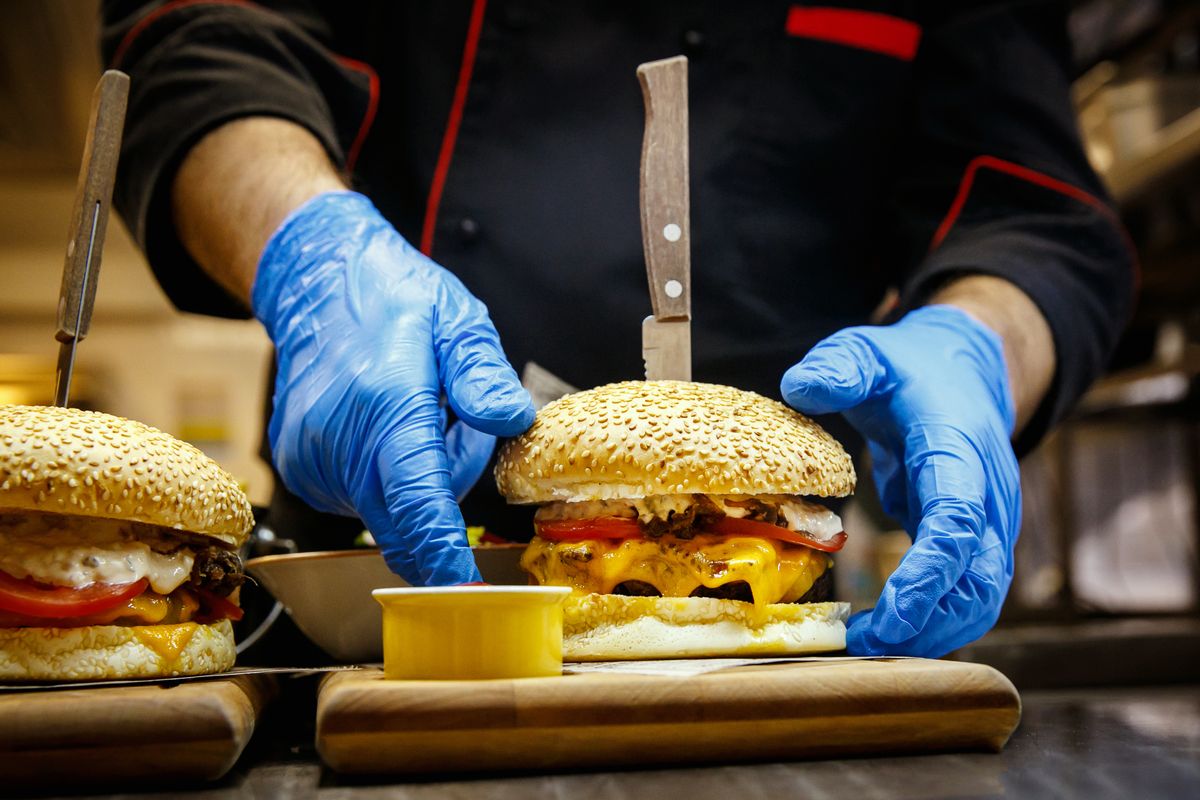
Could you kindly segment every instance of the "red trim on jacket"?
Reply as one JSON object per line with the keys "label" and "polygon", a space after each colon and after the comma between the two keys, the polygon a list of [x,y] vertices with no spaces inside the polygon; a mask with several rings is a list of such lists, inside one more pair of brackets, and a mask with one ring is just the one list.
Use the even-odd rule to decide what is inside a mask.
{"label": "red trim on jacket", "polygon": [[[379,102],[380,84],[378,75],[368,63],[333,53],[334,57],[345,67],[365,74],[369,80],[369,93],[368,104],[355,137],[346,155],[345,172],[352,172],[375,118]],[[157,20],[169,13],[197,5],[237,6],[251,8],[261,8],[249,0],[172,0],[147,14],[133,25],[123,38],[114,54],[110,67],[115,68],[119,67],[129,48],[138,37]]]}
{"label": "red trim on jacket", "polygon": [[971,160],[965,168],[957,193],[946,215],[932,238],[929,249],[934,250],[941,244],[957,220],[968,198],[977,172],[982,168],[991,169],[1057,192],[1090,206],[1119,226],[1119,217],[1104,201],[1081,189],[1032,169],[988,155],[980,155]]}
{"label": "red trim on jacket", "polygon": [[923,29],[916,23],[894,16],[873,12],[837,8],[792,6],[789,10],[786,22],[787,35],[840,44],[889,56],[905,61],[912,61],[916,56]]}
{"label": "red trim on jacket", "polygon": [[369,95],[368,104],[361,121],[359,129],[347,153],[345,163],[345,169],[346,173],[352,173],[358,158],[374,121],[378,107],[380,88],[379,77],[375,70],[367,63],[343,56],[336,56],[340,63],[352,69],[366,74],[369,80]]}
{"label": "red trim on jacket", "polygon": [[478,46],[487,0],[474,0],[466,37],[458,79],[437,162],[428,195],[420,245],[420,251],[429,257],[432,251],[436,222],[441,199],[461,122]]}
{"label": "red trim on jacket", "polygon": [[981,169],[990,169],[1067,196],[1094,209],[1108,220],[1118,230],[1128,250],[1134,266],[1134,281],[1135,291],[1140,285],[1140,268],[1135,247],[1123,225],[1117,212],[1101,199],[1077,187],[1027,167],[989,155],[981,155],[972,159],[966,166],[956,195],[949,209],[932,238],[929,248],[930,253],[939,247],[952,229],[967,202],[977,172]]}
{"label": "red trim on jacket", "polygon": [[145,15],[134,24],[122,39],[115,52],[110,64],[110,68],[118,68],[123,60],[128,49],[139,36],[154,22],[167,14],[187,7],[201,5],[223,5],[253,7],[257,4],[246,0],[172,0]]}

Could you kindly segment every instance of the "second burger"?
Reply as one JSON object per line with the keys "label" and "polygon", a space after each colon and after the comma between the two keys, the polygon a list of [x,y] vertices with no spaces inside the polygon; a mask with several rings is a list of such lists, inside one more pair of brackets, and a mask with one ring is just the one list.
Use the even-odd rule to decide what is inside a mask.
{"label": "second burger", "polygon": [[536,504],[535,535],[521,562],[534,583],[575,588],[565,613],[564,656],[579,660],[797,653],[843,649],[848,604],[829,602],[831,557],[847,540],[839,517],[811,498],[851,494],[855,484],[854,467],[841,445],[816,423],[776,401],[727,386],[671,381],[635,381],[613,384],[567,396],[543,408],[531,430],[504,445],[496,466],[498,488],[511,503]]}

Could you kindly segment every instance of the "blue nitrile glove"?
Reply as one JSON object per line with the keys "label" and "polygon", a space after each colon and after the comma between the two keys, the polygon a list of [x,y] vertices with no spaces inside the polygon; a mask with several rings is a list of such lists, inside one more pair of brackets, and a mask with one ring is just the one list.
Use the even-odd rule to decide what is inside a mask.
{"label": "blue nitrile glove", "polygon": [[[415,585],[446,585],[479,580],[456,499],[478,479],[492,453],[496,435],[514,435],[528,428],[535,416],[531,401],[506,359],[486,309],[458,279],[410,246],[364,196],[349,191],[319,195],[294,212],[273,234],[260,259],[252,297],[254,310],[277,348],[278,369],[269,435],[275,463],[287,487],[318,510],[360,517],[372,533],[391,569]],[[446,414],[439,400],[443,393],[460,421],[444,433]]]}
{"label": "blue nitrile glove", "polygon": [[868,441],[883,508],[902,523],[915,541],[887,582],[875,609],[854,615],[849,626],[847,648],[854,655],[900,654],[935,657],[975,640],[989,630],[997,618],[1012,578],[1013,548],[1019,531],[1021,506],[1018,467],[1010,442],[1014,413],[1000,337],[958,308],[933,305],[913,311],[893,325],[848,328],[823,340],[784,375],[780,388],[787,403],[808,414],[842,413]]}

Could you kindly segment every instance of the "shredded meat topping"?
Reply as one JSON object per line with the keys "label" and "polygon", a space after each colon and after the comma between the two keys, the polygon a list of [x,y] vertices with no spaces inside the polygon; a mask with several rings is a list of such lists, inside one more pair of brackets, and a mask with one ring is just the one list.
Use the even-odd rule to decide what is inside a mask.
{"label": "shredded meat topping", "polygon": [[750,520],[763,522],[782,527],[787,527],[787,519],[782,515],[778,506],[764,502],[756,498],[750,497],[744,499],[732,500],[726,499],[726,505],[744,509],[747,511],[745,518]]}
{"label": "shredded meat topping", "polygon": [[191,585],[221,597],[227,597],[244,582],[244,575],[241,568],[241,561],[236,553],[217,547],[208,547],[196,551],[193,569],[189,579]]}
{"label": "shredded meat topping", "polygon": [[699,529],[703,529],[705,525],[725,515],[723,511],[704,494],[695,494],[694,498],[695,502],[682,511],[670,511],[664,519],[653,517],[648,521],[641,522],[644,535],[649,538],[656,539],[669,535],[684,539],[689,539],[695,536]]}

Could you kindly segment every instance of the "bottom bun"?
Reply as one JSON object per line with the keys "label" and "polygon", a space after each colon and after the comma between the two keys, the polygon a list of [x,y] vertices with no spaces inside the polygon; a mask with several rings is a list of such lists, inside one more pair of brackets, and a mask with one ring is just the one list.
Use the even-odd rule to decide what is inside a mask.
{"label": "bottom bun", "polygon": [[840,650],[845,648],[849,603],[772,604],[760,607],[740,601],[698,597],[637,597],[603,594],[569,596],[564,607],[563,659],[577,661],[618,660],[755,655],[789,655]]}
{"label": "bottom bun", "polygon": [[225,671],[234,665],[235,647],[232,626],[228,619],[212,624],[184,623],[169,625],[135,626],[96,626],[73,628],[0,628],[0,680],[92,680],[163,677],[206,674]]}

